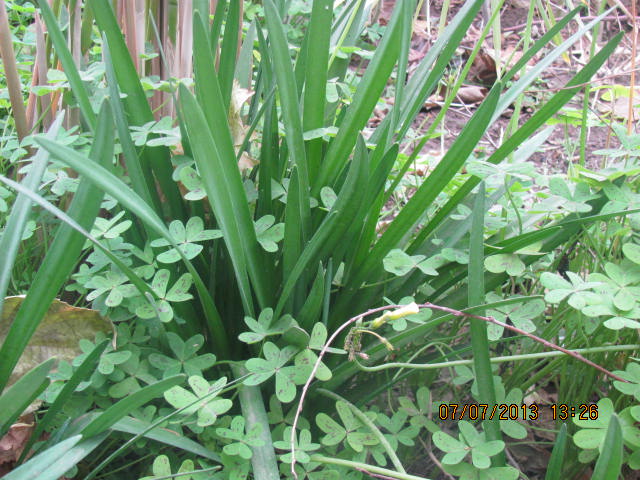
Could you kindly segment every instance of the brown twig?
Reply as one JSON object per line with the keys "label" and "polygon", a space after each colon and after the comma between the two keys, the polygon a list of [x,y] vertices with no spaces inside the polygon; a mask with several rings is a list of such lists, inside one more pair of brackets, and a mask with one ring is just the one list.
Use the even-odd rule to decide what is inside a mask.
{"label": "brown twig", "polygon": [[528,337],[539,343],[543,344],[549,348],[560,351],[600,371],[611,378],[625,383],[629,383],[625,379],[613,373],[601,366],[589,360],[578,353],[572,351],[511,325],[499,321],[492,317],[481,316],[467,313],[457,310],[429,303],[418,305],[422,308],[428,308],[445,312],[455,316],[471,318],[480,320],[497,325],[517,333]]}

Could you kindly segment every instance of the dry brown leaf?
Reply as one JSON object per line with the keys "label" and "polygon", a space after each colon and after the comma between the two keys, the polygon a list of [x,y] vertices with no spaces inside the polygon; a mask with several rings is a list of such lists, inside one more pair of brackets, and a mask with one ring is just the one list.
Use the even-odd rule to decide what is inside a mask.
{"label": "dry brown leaf", "polygon": [[11,426],[8,431],[0,440],[0,465],[11,464],[17,461],[22,453],[27,442],[35,426],[33,414],[29,414],[19,418],[18,422]]}
{"label": "dry brown leaf", "polygon": [[488,90],[487,88],[474,85],[469,85],[467,86],[462,86],[458,91],[456,97],[461,103],[468,104],[474,104],[482,102],[485,98],[487,96]]}

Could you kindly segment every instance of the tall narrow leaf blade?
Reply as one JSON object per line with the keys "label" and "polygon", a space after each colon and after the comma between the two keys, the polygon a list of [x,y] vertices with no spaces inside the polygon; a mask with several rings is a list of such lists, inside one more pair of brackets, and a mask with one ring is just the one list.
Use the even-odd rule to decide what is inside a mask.
{"label": "tall narrow leaf blade", "polygon": [[168,389],[181,383],[184,381],[184,375],[176,375],[146,386],[140,390],[124,398],[108,408],[100,414],[84,427],[81,432],[85,438],[100,434],[111,427],[121,419],[128,415],[131,411],[160,396]]}
{"label": "tall narrow leaf blade", "polygon": [[[25,195],[18,195],[13,205],[2,236],[0,240],[0,274],[0,316],[2,312],[4,299],[7,295],[7,289],[10,282],[13,267],[23,235],[24,228],[31,213],[31,202]],[[32,161],[30,171],[23,181],[24,186],[32,191],[37,190],[47,165],[49,154],[41,148]],[[64,117],[60,115],[52,125],[47,136],[54,139]]]}

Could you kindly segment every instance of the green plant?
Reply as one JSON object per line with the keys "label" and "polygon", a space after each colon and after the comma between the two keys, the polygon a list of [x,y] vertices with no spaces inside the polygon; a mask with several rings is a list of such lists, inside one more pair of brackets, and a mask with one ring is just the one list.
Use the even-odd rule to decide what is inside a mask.
{"label": "green plant", "polygon": [[[391,445],[409,443],[430,423],[419,415],[387,415],[366,409],[360,380],[352,390],[349,383],[358,371],[356,362],[344,362],[347,351],[379,360],[390,345],[404,360],[422,355],[419,345],[452,318],[449,311],[408,324],[400,314],[380,320],[381,334],[360,325],[350,340],[359,348],[334,349],[324,365],[317,358],[344,320],[382,303],[382,299],[425,298],[457,308],[500,309],[504,303],[484,296],[601,217],[602,193],[553,183],[556,194],[573,202],[566,218],[535,212],[529,217],[511,200],[508,182],[473,192],[481,178],[459,172],[469,159],[497,165],[513,153],[522,162],[533,152],[528,138],[568,101],[599,68],[621,39],[617,35],[526,123],[489,155],[477,147],[484,133],[545,67],[598,22],[597,18],[553,50],[534,68],[515,82],[513,77],[579,10],[574,10],[522,55],[522,60],[497,82],[450,149],[380,235],[377,224],[408,166],[420,155],[419,147],[407,158],[397,154],[418,112],[433,90],[483,1],[466,2],[409,80],[406,75],[414,2],[399,2],[361,78],[353,79],[347,67],[360,35],[366,2],[348,2],[335,13],[333,0],[314,1],[307,32],[293,63],[282,19],[288,2],[265,0],[263,24],[253,23],[257,47],[248,32],[239,50],[240,2],[219,2],[211,25],[202,2],[195,2],[192,14],[194,86],[175,78],[162,85],[177,101],[177,121],[155,118],[110,3],[92,0],[85,3],[101,34],[107,90],[87,89],[48,2],[38,2],[92,146],[88,152],[49,138],[35,137],[40,150],[81,175],[67,215],[37,194],[20,190],[24,202],[36,201],[63,222],[0,352],[0,386],[4,384],[42,316],[37,300],[48,305],[75,271],[73,287],[97,310],[109,314],[123,334],[114,351],[105,352],[80,394],[91,400],[73,415],[87,414],[90,422],[78,431],[97,446],[123,416],[134,412],[152,433],[175,413],[173,428],[187,427],[207,445],[208,459],[222,463],[221,478],[241,478],[252,467],[255,478],[279,478],[290,470],[277,464],[276,451],[291,437],[302,453],[293,472],[310,477],[345,474],[350,468],[411,479]],[[331,410],[316,412],[316,424],[324,433],[320,454],[307,427],[297,431],[281,425],[284,437],[273,437],[266,427],[269,415],[290,418],[283,408],[313,376],[337,397],[338,424]],[[436,443],[459,461],[464,448],[472,448],[472,463],[456,472],[464,478],[488,469],[511,476],[514,469],[505,466],[499,422],[485,424],[483,434],[465,423],[460,441],[440,431]],[[479,400],[492,404],[504,393],[493,386],[486,326],[474,318],[472,342]],[[239,110],[245,136],[239,143],[229,113],[239,90],[233,81],[251,77],[252,102]],[[394,108],[366,140],[361,133],[393,76]],[[510,215],[485,237],[486,209],[499,202]],[[357,83],[352,98],[326,97],[332,86]],[[104,454],[88,475],[89,479],[132,444]],[[152,468],[153,475],[169,475],[172,471],[165,457],[157,456]],[[364,463],[369,452],[378,463],[389,457],[395,470]],[[137,408],[163,394],[165,399],[141,415]],[[237,163],[246,152],[253,160],[253,169],[241,170]],[[56,449],[72,438],[73,429],[61,432]],[[34,173],[25,189],[35,190],[40,181]],[[17,248],[19,237],[2,235],[13,249]],[[266,399],[273,393],[278,401],[268,410]],[[113,145],[123,153],[114,167]],[[539,312],[529,311],[522,320],[533,320]],[[173,154],[179,137],[183,155]],[[110,219],[98,219],[103,205]],[[5,184],[20,189],[12,180],[0,177]],[[105,410],[94,418],[94,404]],[[183,472],[192,466],[181,458]],[[294,461],[283,452],[281,461]]]}

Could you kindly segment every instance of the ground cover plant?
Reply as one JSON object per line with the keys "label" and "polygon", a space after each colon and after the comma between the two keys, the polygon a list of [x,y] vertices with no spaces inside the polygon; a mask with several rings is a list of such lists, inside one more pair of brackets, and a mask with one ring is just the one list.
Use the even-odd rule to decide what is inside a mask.
{"label": "ground cover plant", "polygon": [[[623,148],[600,152],[606,168],[595,169],[584,161],[565,175],[542,175],[527,162],[552,134],[552,124],[619,47],[623,32],[598,43],[597,28],[610,11],[587,12],[580,6],[560,14],[532,4],[524,32],[531,32],[534,12],[554,17],[545,32],[522,43],[518,61],[502,64],[463,128],[438,159],[425,158],[422,148],[438,134],[492,31],[499,31],[501,1],[484,12],[476,43],[458,69],[459,47],[481,13],[483,1],[466,1],[454,15],[443,11],[437,38],[418,61],[411,60],[413,31],[424,2],[394,2],[383,25],[368,25],[372,13],[391,2],[317,1],[213,2],[199,1],[142,5],[126,2],[41,2],[2,2],[4,80],[11,102],[4,102],[0,256],[0,431],[12,457],[5,478],[156,478],[424,478],[499,479],[535,478],[522,462],[544,451],[539,439],[555,444],[543,469],[546,479],[589,472],[593,479],[614,479],[640,467],[640,412],[636,363],[640,259],[637,234],[637,137],[621,126],[612,126]],[[514,104],[516,112],[543,72],[586,37],[593,48],[563,86],[541,100],[494,145],[484,143],[485,135]],[[436,95],[442,98],[440,113],[422,130],[415,123]],[[477,415],[481,406],[505,405],[503,418]],[[583,106],[580,126],[587,128],[588,105]],[[65,344],[54,343],[56,329],[64,332]],[[25,103],[21,90],[35,79]],[[36,430],[18,440],[29,422]],[[381,98],[392,99],[380,116]],[[536,426],[544,412],[554,417]],[[21,41],[8,46],[12,31]]]}

